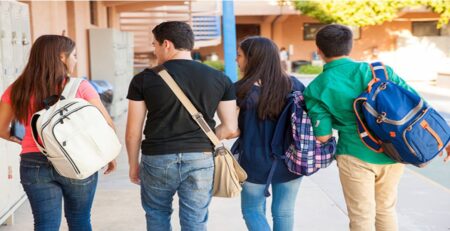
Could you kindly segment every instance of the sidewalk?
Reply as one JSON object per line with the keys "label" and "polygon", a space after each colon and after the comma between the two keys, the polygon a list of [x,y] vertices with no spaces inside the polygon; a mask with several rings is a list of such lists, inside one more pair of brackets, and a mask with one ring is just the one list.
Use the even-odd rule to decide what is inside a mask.
{"label": "sidewalk", "polygon": [[[305,177],[302,183],[296,204],[295,230],[308,231],[343,231],[348,230],[345,204],[339,182],[337,168],[334,164],[328,168],[320,171],[311,177]],[[92,212],[92,221],[94,230],[101,231],[124,231],[145,230],[145,222],[144,213],[140,204],[139,187],[128,182],[127,154],[123,151],[118,160],[119,169],[110,176],[101,176],[99,182]],[[450,231],[450,189],[440,185],[407,168],[400,184],[398,209],[399,215],[400,231]],[[246,230],[240,211],[240,198],[227,199],[215,198],[211,202],[208,229],[214,231],[242,231]],[[33,230],[33,222],[28,200],[17,212],[15,218],[15,226],[0,226],[0,231],[26,231]],[[116,123],[121,140],[124,141],[125,117],[124,115]],[[175,230],[180,230],[178,223],[178,204],[175,199],[174,206],[173,225]],[[63,219],[62,230],[68,230]],[[270,214],[270,207],[266,208]],[[442,161],[440,158],[435,161]]]}

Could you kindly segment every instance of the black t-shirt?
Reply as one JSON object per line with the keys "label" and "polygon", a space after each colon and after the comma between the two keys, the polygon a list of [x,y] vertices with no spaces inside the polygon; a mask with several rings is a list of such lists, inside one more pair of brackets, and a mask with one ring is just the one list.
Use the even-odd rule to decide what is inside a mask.
{"label": "black t-shirt", "polygon": [[[134,77],[130,84],[127,98],[134,101],[144,101],[148,110],[147,118],[144,131],[145,138],[142,143],[142,154],[147,155],[152,155],[171,154],[185,152],[209,152],[213,150],[213,145],[168,86],[159,75],[149,69],[146,69]],[[199,112],[201,112],[211,128],[215,127],[214,115],[220,101],[236,100],[234,87],[230,79],[221,72],[195,61],[189,60],[170,60],[163,64],[174,79]]]}

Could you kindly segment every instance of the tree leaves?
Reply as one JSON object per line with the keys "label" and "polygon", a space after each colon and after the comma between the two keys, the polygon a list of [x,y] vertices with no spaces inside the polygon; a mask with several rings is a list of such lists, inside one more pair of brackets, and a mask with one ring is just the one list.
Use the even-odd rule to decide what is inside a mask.
{"label": "tree leaves", "polygon": [[338,23],[351,26],[362,26],[379,25],[386,21],[391,21],[398,16],[399,12],[406,7],[411,7],[426,6],[434,12],[439,14],[438,28],[449,23],[450,15],[450,0],[376,0],[378,1],[370,0],[296,0],[295,3],[296,8],[302,12],[302,14],[310,16],[318,20],[323,23]]}

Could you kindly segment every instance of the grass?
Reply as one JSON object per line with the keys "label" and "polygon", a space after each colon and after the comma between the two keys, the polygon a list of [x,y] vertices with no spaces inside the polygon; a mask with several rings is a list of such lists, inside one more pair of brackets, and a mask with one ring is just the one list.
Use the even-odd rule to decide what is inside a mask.
{"label": "grass", "polygon": [[207,65],[215,69],[223,72],[225,70],[225,66],[223,62],[221,61],[205,61],[203,62],[206,66]]}
{"label": "grass", "polygon": [[297,73],[304,74],[319,74],[323,71],[323,67],[321,66],[306,65],[302,65],[298,70]]}
{"label": "grass", "polygon": [[[221,61],[205,61],[203,62],[206,66],[207,65],[217,70],[224,72],[225,70],[225,66],[223,62]],[[237,68],[237,72],[238,78],[239,79],[241,78],[241,74],[239,70],[239,68]]]}

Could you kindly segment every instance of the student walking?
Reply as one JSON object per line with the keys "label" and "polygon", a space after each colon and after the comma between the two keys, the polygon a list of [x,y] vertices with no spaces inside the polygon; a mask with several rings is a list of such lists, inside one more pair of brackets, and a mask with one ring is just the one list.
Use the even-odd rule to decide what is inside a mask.
{"label": "student walking", "polygon": [[[187,231],[205,231],[208,218],[208,207],[211,200],[213,183],[214,163],[212,153],[214,149],[213,145],[208,138],[161,77],[150,69],[146,69],[134,77],[130,85],[128,94],[129,108],[126,132],[126,144],[128,153],[130,169],[129,173],[130,181],[141,185],[141,195],[142,205],[146,214],[147,230],[155,231],[159,230],[164,231],[171,230],[172,201],[176,192],[179,199],[181,229]],[[221,123],[214,131],[220,140],[238,136],[236,101],[235,91],[231,80],[221,72],[191,59],[191,51],[194,46],[194,36],[189,24],[174,21],[161,23],[152,30],[154,37],[153,44],[158,63],[164,67],[202,115],[210,127],[215,128],[214,114],[216,110]],[[139,154],[142,149],[142,154],[139,162]],[[146,135],[142,141],[142,134]]]}
{"label": "student walking", "polygon": [[[265,187],[273,161],[270,144],[273,136],[278,117],[285,106],[287,97],[292,90],[299,91],[305,90],[303,84],[293,77],[288,76],[281,66],[278,48],[272,41],[264,37],[254,36],[243,40],[239,45],[237,53],[237,62],[243,78],[236,83],[239,110],[239,125],[240,133],[238,150],[240,163],[249,176],[244,184],[241,194],[241,207],[243,216],[248,229],[252,231],[262,231],[271,230],[266,218],[266,204]],[[298,175],[291,173],[283,161],[278,161],[271,181],[273,198],[271,207],[273,220],[273,231],[286,231],[293,230],[295,201],[302,177]]]}
{"label": "student walking", "polygon": [[[320,142],[325,142],[331,136],[333,128],[339,131],[339,138],[336,155],[340,178],[347,207],[351,231],[398,231],[396,212],[398,185],[404,170],[404,165],[395,162],[383,153],[376,153],[364,145],[359,137],[356,122],[356,117],[353,111],[353,101],[366,89],[367,85],[372,79],[372,72],[369,64],[364,62],[357,62],[349,58],[353,43],[351,30],[345,26],[334,24],[326,26],[319,30],[316,36],[316,43],[319,54],[326,63],[321,74],[312,81],[305,90],[305,97],[306,105],[314,127],[314,133]],[[386,69],[389,80],[401,86],[410,91],[415,92],[388,65]]]}
{"label": "student walking", "polygon": [[[30,202],[34,219],[34,229],[38,231],[58,231],[60,226],[63,200],[66,220],[70,231],[87,231],[92,230],[90,218],[90,213],[96,189],[98,174],[96,173],[83,180],[70,179],[62,176],[56,171],[45,155],[41,153],[33,140],[30,123],[31,116],[36,112],[44,108],[43,101],[47,98],[54,95],[61,95],[65,85],[70,80],[69,76],[73,72],[76,62],[76,54],[75,43],[67,37],[55,35],[45,35],[38,38],[31,48],[29,60],[23,72],[15,82],[7,88],[1,99],[0,106],[0,137],[9,141],[18,143],[22,146],[20,166],[20,177],[22,185]],[[113,122],[102,104],[99,96],[93,87],[86,81],[82,81],[76,93],[76,98],[82,98],[98,108],[112,128]],[[9,125],[15,119],[25,125],[25,135],[22,141],[10,135]],[[111,160],[104,174],[110,174],[116,167],[116,162]]]}

